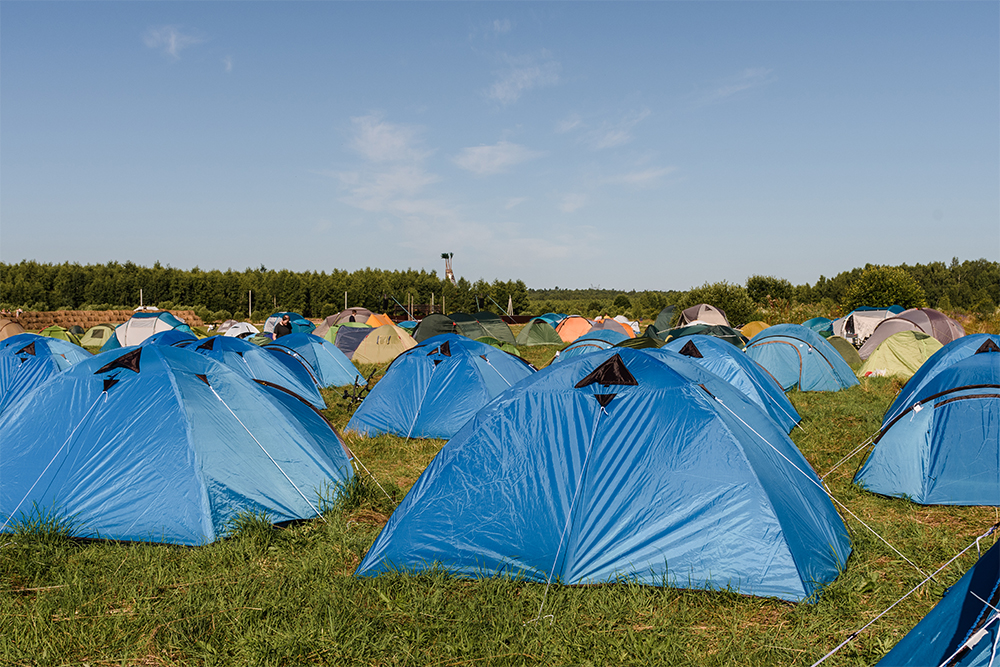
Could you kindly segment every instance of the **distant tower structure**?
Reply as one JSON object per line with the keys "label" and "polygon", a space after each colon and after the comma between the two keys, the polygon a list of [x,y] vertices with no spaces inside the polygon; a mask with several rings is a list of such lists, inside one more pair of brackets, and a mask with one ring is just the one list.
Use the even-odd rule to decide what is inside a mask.
{"label": "distant tower structure", "polygon": [[450,281],[453,285],[457,286],[457,284],[453,270],[452,265],[452,261],[453,253],[449,253],[445,252],[447,253],[442,253],[441,257],[445,260],[445,275],[446,279]]}

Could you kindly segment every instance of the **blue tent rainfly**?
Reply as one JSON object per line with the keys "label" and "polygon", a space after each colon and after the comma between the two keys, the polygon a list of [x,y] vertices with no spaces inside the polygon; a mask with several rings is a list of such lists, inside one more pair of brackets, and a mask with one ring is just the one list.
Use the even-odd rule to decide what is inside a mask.
{"label": "blue tent rainfly", "polygon": [[474,578],[500,576],[569,584],[595,584],[626,579],[644,584],[733,591],[798,601],[812,598],[843,569],[851,549],[847,529],[806,460],[784,432],[732,385],[677,354],[615,348],[547,367],[502,394],[482,410],[441,450],[402,502],[360,564],[356,576],[373,576],[390,571],[419,571],[437,565],[460,576]]}
{"label": "blue tent rainfly", "polygon": [[18,436],[0,439],[0,517],[5,531],[37,514],[65,521],[75,536],[194,545],[209,543],[228,532],[235,517],[244,512],[265,513],[274,523],[317,516],[316,499],[322,495],[332,496],[353,474],[347,451],[332,427],[313,408],[285,392],[258,385],[216,361],[182,348],[152,345],[104,353],[76,365],[36,389],[0,417],[0,431]]}
{"label": "blue tent rainfly", "polygon": [[428,339],[397,357],[390,366],[386,374],[375,386],[347,424],[346,429],[370,435],[392,433],[406,437],[433,438],[450,438],[481,408],[496,396],[533,373],[533,367],[521,359],[489,345],[455,334],[442,334]]}

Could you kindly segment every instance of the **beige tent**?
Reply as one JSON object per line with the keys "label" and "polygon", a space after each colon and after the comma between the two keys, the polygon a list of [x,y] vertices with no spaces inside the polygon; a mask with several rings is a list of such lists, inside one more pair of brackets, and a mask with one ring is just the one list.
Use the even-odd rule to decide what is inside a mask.
{"label": "beige tent", "polygon": [[4,318],[0,318],[0,340],[2,340],[25,332],[25,329],[17,322]]}
{"label": "beige tent", "polygon": [[393,324],[387,324],[371,330],[354,351],[351,361],[357,364],[376,364],[389,363],[403,352],[416,346],[416,341],[403,329]]}
{"label": "beige tent", "polygon": [[81,337],[80,344],[85,347],[101,347],[115,334],[115,325],[108,323],[101,323],[93,326],[85,332],[85,334]]}
{"label": "beige tent", "polygon": [[713,325],[732,326],[729,322],[724,311],[712,305],[703,303],[693,306],[682,311],[677,327],[682,327],[697,323],[701,323]]}

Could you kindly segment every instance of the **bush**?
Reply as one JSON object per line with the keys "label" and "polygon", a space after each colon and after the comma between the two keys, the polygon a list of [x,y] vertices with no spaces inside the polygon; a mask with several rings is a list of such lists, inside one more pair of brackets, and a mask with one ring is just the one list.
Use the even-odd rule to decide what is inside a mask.
{"label": "bush", "polygon": [[746,284],[746,288],[749,296],[755,303],[764,304],[770,299],[781,300],[791,300],[794,292],[794,288],[788,280],[769,276],[765,276],[755,275],[748,278]]}
{"label": "bush", "polygon": [[722,281],[690,290],[680,299],[675,312],[675,322],[680,316],[681,311],[692,306],[702,303],[710,304],[724,311],[731,325],[737,327],[751,321],[756,308],[746,289],[741,286]]}
{"label": "bush", "polygon": [[925,294],[918,282],[903,268],[870,265],[865,268],[860,277],[850,284],[846,291],[842,305],[845,313],[849,313],[859,307],[887,308],[896,304],[906,309],[926,306]]}
{"label": "bush", "polygon": [[632,308],[632,304],[629,298],[626,295],[622,294],[616,297],[613,302],[613,306],[616,311],[623,312],[628,311]]}

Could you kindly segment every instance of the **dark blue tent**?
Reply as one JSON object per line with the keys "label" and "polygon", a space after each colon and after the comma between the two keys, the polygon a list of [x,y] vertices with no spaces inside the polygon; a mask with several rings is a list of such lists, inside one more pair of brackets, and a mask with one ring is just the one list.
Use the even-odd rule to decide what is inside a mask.
{"label": "dark blue tent", "polygon": [[182,348],[152,345],[109,352],[80,363],[31,392],[0,417],[0,431],[18,436],[0,438],[0,518],[5,530],[36,513],[65,520],[77,536],[196,545],[213,541],[230,530],[232,520],[242,512],[265,513],[274,523],[315,517],[320,494],[331,494],[352,476],[351,464],[341,440],[318,412],[285,392],[258,385],[216,361]]}
{"label": "dark blue tent", "polygon": [[315,335],[304,333],[294,333],[282,337],[263,347],[274,353],[281,362],[291,367],[296,363],[303,364],[315,379],[318,386],[325,388],[353,385],[356,381],[364,384],[365,378],[361,376],[348,358],[332,343]]}
{"label": "dark blue tent", "polygon": [[717,337],[701,334],[668,341],[661,349],[687,356],[698,365],[728,381],[764,410],[786,433],[792,430],[801,418],[781,388],[771,376],[739,349]]}
{"label": "dark blue tent", "polygon": [[82,348],[70,342],[31,333],[22,333],[0,341],[0,413],[34,388],[67,369],[74,364],[90,359],[93,355]]}
{"label": "dark blue tent", "polygon": [[797,324],[778,324],[765,329],[753,337],[746,345],[746,354],[763,368],[786,390],[797,386],[800,391],[835,391],[859,384],[856,376],[839,352],[825,339],[812,329]]}
{"label": "dark blue tent", "polygon": [[986,667],[993,664],[1000,653],[1000,560],[1000,542],[996,542],[962,578],[947,591],[943,599],[877,663],[876,667],[922,667],[926,665],[956,667]]}
{"label": "dark blue tent", "polygon": [[314,380],[307,370],[299,364],[285,365],[271,352],[249,342],[235,337],[212,336],[202,341],[187,345],[188,349],[223,363],[247,378],[287,389],[317,409],[324,410],[327,406]]}
{"label": "dark blue tent", "polygon": [[369,577],[386,571],[423,571],[436,564],[460,576],[475,578],[501,576],[575,584],[594,584],[625,579],[645,584],[735,591],[790,600],[810,599],[838,575],[851,550],[846,528],[803,455],[775,423],[728,383],[678,354],[616,348],[548,367],[508,390],[479,412],[438,454],[400,504],[355,573]]}
{"label": "dark blue tent", "polygon": [[533,368],[525,361],[489,345],[455,334],[444,334],[431,338],[399,355],[353,415],[345,429],[367,434],[392,433],[407,437],[432,438],[450,438],[481,408],[496,396],[533,373]]}
{"label": "dark blue tent", "polygon": [[337,330],[334,342],[335,346],[342,351],[348,359],[352,358],[355,351],[361,343],[374,329],[370,326],[360,327],[354,327],[340,326]]}
{"label": "dark blue tent", "polygon": [[945,367],[909,395],[908,401],[884,421],[868,459],[855,477],[855,482],[869,490],[883,495],[905,497],[922,504],[973,505],[1000,505],[1000,347],[987,339],[975,354]]}

